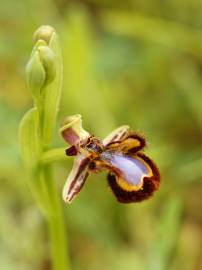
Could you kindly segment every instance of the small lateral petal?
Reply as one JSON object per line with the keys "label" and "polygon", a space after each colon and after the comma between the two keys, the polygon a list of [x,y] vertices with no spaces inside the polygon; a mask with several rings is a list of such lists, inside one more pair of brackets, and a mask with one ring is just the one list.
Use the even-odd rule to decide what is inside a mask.
{"label": "small lateral petal", "polygon": [[76,156],[78,153],[78,151],[75,145],[74,145],[70,147],[65,150],[66,155],[69,156]]}

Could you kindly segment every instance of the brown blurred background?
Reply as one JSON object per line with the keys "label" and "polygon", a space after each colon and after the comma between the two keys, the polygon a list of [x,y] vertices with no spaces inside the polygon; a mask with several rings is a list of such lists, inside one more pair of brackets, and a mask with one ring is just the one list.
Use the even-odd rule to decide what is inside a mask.
{"label": "brown blurred background", "polygon": [[[138,204],[122,205],[117,202],[107,187],[106,174],[90,176],[79,197],[70,205],[64,205],[72,266],[76,270],[136,270],[179,270],[202,270],[202,142],[202,0],[154,0],[150,1],[124,0],[88,0],[84,1],[52,0],[27,0],[15,1],[1,1],[0,10],[0,93],[1,97],[0,116],[1,125],[0,156],[0,269],[5,270],[50,269],[49,244],[44,220],[29,189],[29,180],[23,168],[19,153],[18,140],[18,126],[22,116],[32,104],[31,96],[27,89],[24,69],[33,46],[32,34],[40,25],[49,24],[55,27],[60,37],[64,63],[64,84],[58,126],[66,115],[78,113],[82,115],[85,128],[97,136],[103,137],[116,127],[123,124],[129,124],[133,129],[143,132],[150,143],[149,148],[145,151],[158,163],[162,176],[162,184],[159,191],[151,200]],[[66,177],[72,166],[72,161],[67,160],[55,163],[55,176],[60,194]],[[54,146],[65,146],[56,129]]]}

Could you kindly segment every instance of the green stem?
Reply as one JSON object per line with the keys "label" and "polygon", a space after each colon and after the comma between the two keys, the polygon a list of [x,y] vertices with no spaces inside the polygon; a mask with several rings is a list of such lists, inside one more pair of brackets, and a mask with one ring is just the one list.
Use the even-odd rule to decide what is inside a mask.
{"label": "green stem", "polygon": [[[40,135],[42,139],[41,142],[42,153],[41,164],[39,171],[39,181],[41,196],[43,197],[44,205],[44,211],[48,225],[50,242],[51,246],[52,270],[69,270],[70,268],[67,245],[67,238],[65,225],[63,213],[54,179],[52,171],[51,162],[65,157],[65,149],[60,149],[46,150],[44,146],[43,136],[42,132],[44,124],[44,93],[35,103],[39,111],[39,124],[41,133]],[[45,88],[43,92],[45,92]]]}
{"label": "green stem", "polygon": [[55,161],[57,161],[64,160],[68,158],[69,157],[65,155],[65,149],[67,148],[54,148],[56,149],[51,149],[47,151],[45,151],[42,155],[40,159],[40,163],[46,165],[44,164],[49,164]]}
{"label": "green stem", "polygon": [[53,173],[52,170],[51,165],[47,165],[42,167],[42,173],[44,181],[46,184],[47,191],[49,195],[49,210],[46,217],[48,225],[50,238],[52,258],[53,270],[69,270],[70,268],[69,264],[69,260],[67,248],[67,238],[65,225],[63,213],[56,187],[53,177]]}
{"label": "green stem", "polygon": [[[49,150],[45,151],[43,139],[41,141],[42,154],[41,155],[39,173],[39,181],[40,191],[44,203],[43,207],[48,227],[50,243],[51,247],[52,269],[55,270],[69,270],[70,266],[68,254],[67,242],[67,238],[64,218],[62,209],[53,175],[52,170],[51,163],[55,160],[57,160],[65,157],[65,149],[57,149]],[[40,133],[42,139],[42,132],[44,123],[44,112],[43,107],[44,99],[43,95],[39,100],[38,98],[36,105],[39,111],[39,116],[40,120],[39,122],[41,134]]]}

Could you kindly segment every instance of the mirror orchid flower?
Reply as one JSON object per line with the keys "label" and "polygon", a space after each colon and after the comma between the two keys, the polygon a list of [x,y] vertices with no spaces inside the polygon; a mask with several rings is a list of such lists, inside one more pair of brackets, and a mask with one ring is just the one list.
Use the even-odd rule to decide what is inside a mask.
{"label": "mirror orchid flower", "polygon": [[151,159],[143,153],[143,150],[146,145],[146,139],[141,135],[130,130],[129,126],[124,125],[116,129],[105,138],[102,140],[90,134],[82,128],[82,121],[80,115],[74,115],[66,118],[63,126],[60,131],[64,139],[70,146],[66,151],[66,156],[74,156],[74,162],[73,167],[66,181],[63,191],[63,198],[66,203],[70,203],[78,194],[82,188],[87,178],[90,173],[98,173],[104,170],[108,171],[108,175],[107,177],[108,183],[113,193],[119,202],[124,203],[139,202],[148,198],[158,189],[160,182],[160,176],[159,169]]}

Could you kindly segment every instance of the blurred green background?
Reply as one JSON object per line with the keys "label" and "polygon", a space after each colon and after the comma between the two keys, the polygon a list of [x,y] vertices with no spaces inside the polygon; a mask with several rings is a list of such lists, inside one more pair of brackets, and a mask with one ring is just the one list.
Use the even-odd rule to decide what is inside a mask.
{"label": "blurred green background", "polygon": [[[160,189],[152,199],[139,204],[124,205],[117,203],[107,186],[105,173],[90,177],[77,199],[70,205],[63,204],[66,220],[72,269],[77,270],[137,270],[178,270],[198,270],[202,268],[202,143],[202,1],[198,0],[140,0],[85,0],[81,1],[55,0],[38,0],[4,1],[0,0],[0,93],[1,97],[0,116],[1,125],[0,156],[0,270],[51,269],[49,246],[45,221],[36,204],[29,188],[29,180],[23,168],[19,153],[18,140],[18,124],[23,115],[32,105],[31,95],[27,89],[24,69],[33,46],[32,34],[41,24],[49,24],[55,27],[60,37],[64,63],[64,83],[58,127],[66,115],[78,113],[82,114],[84,127],[95,135],[103,137],[119,125],[128,124],[135,130],[144,133],[150,143],[146,153],[155,160],[161,170],[162,182]],[[72,159],[55,163],[55,177],[58,184],[58,192],[61,193],[64,182],[72,165]],[[60,147],[65,145],[56,129],[54,146]]]}

